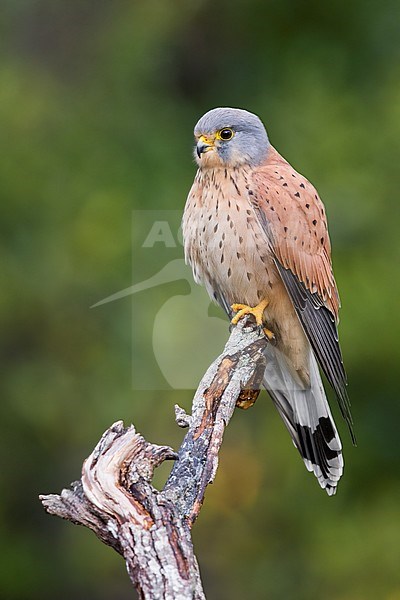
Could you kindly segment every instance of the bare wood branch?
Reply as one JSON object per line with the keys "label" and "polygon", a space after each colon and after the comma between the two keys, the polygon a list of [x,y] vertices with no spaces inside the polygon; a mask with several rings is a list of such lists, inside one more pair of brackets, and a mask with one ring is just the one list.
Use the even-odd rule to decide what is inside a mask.
{"label": "bare wood branch", "polygon": [[236,405],[240,400],[243,390],[258,390],[265,367],[265,359],[263,353],[267,340],[257,329],[245,327],[245,323],[239,323],[232,333],[224,351],[208,369],[198,388],[193,401],[192,414],[188,423],[189,429],[179,450],[179,459],[175,464],[163,491],[166,497],[173,501],[182,517],[188,520],[190,526],[196,520],[202,505],[207,485],[214,480],[218,464],[218,455],[224,431],[232,416]]}
{"label": "bare wood branch", "polygon": [[[214,480],[218,465],[218,456],[224,433],[236,406],[247,407],[254,403],[265,366],[264,351],[268,342],[262,332],[243,321],[234,328],[223,352],[207,370],[194,397],[191,417],[181,407],[175,407],[177,424],[188,429],[177,455],[170,447],[150,444],[131,426],[125,429],[121,420],[106,431],[90,456],[83,464],[81,480],[72,484],[71,489],[62,491],[60,495],[41,495],[40,499],[47,512],[92,529],[101,540],[112,547],[124,557],[129,575],[141,598],[148,599],[204,599],[199,569],[189,531],[197,517],[203,503],[206,487]],[[151,485],[154,470],[166,459],[176,461],[162,492]]]}

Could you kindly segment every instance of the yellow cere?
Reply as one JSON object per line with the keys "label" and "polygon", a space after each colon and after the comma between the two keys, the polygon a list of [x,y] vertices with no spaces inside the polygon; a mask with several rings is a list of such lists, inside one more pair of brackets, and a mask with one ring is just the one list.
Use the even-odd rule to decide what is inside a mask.
{"label": "yellow cere", "polygon": [[214,137],[210,137],[203,135],[202,134],[199,138],[199,142],[212,146],[214,143],[215,139]]}

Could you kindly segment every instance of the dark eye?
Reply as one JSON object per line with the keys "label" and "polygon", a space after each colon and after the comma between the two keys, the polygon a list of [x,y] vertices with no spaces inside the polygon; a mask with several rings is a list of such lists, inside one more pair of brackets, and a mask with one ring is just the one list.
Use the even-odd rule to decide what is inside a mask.
{"label": "dark eye", "polygon": [[225,141],[230,140],[233,136],[233,130],[229,128],[223,128],[219,133],[220,138]]}

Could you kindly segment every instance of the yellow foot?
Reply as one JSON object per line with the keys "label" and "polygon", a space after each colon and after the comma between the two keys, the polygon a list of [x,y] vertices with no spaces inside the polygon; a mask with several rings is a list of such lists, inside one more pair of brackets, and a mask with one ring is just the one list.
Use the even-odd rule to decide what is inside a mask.
{"label": "yellow foot", "polygon": [[[244,304],[238,304],[236,303],[231,306],[232,310],[237,313],[232,319],[231,322],[235,326],[239,320],[245,316],[250,314],[254,316],[257,325],[263,326],[263,314],[265,309],[270,302],[266,299],[262,301],[256,306],[254,308]],[[270,340],[274,339],[274,335],[273,332],[266,328],[263,328],[265,334],[268,338]]]}
{"label": "yellow foot", "polygon": [[266,300],[261,301],[257,306],[253,307],[243,304],[238,304],[236,303],[231,306],[232,310],[237,313],[232,319],[231,324],[236,325],[240,319],[246,315],[250,314],[254,316],[256,321],[256,325],[263,325],[263,314],[265,309],[268,305],[270,301]]}

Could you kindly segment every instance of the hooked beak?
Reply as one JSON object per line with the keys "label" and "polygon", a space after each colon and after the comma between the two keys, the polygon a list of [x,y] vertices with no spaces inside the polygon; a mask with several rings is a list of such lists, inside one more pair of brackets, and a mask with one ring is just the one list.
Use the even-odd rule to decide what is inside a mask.
{"label": "hooked beak", "polygon": [[202,135],[199,139],[197,143],[196,150],[198,158],[200,159],[202,154],[212,150],[214,149],[214,140],[212,140],[212,139]]}

